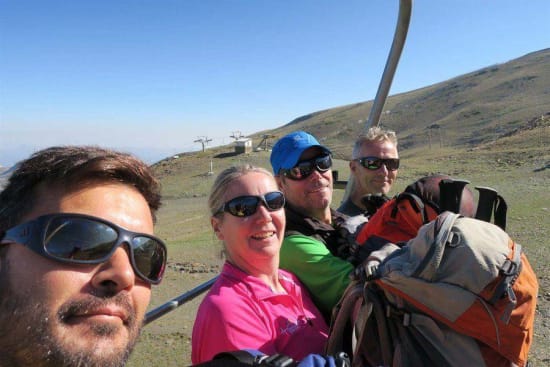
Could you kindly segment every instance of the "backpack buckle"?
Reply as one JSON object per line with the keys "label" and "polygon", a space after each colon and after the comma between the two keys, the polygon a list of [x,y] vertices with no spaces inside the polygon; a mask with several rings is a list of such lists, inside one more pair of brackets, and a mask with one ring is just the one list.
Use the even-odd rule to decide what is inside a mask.
{"label": "backpack buckle", "polygon": [[295,364],[293,359],[287,356],[279,354],[275,354],[270,356],[262,356],[254,361],[253,366],[257,366],[282,367],[287,367],[294,366]]}
{"label": "backpack buckle", "polygon": [[517,274],[518,270],[518,264],[510,259],[506,259],[504,263],[500,269],[501,274],[505,276],[513,276]]}

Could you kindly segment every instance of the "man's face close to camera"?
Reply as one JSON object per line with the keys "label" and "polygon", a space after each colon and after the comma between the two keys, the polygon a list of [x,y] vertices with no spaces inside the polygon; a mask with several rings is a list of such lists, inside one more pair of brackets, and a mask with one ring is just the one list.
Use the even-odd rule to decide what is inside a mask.
{"label": "man's face close to camera", "polygon": [[[108,260],[99,264],[66,264],[44,257],[19,244],[10,244],[1,246],[0,272],[0,348],[4,357],[0,356],[0,366],[94,366],[111,367],[124,365],[138,336],[151,294],[150,285],[137,276],[132,267],[127,246],[119,246]],[[133,187],[118,183],[99,183],[79,190],[67,192],[53,188],[40,188],[33,208],[21,222],[28,221],[45,214],[56,213],[76,213],[89,215],[104,219],[129,230],[153,235],[153,222],[151,212],[145,198]]]}

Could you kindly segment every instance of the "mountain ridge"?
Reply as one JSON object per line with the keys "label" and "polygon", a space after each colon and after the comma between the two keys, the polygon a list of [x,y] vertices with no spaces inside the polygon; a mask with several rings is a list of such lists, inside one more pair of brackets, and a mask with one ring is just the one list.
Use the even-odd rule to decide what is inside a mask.
{"label": "mountain ridge", "polygon": [[[471,148],[495,139],[502,135],[519,128],[535,118],[547,115],[550,111],[550,48],[539,50],[506,62],[488,66],[444,81],[410,91],[388,96],[379,124],[398,132],[400,149],[408,149],[425,143],[425,139],[428,129],[435,126],[443,132],[445,141],[452,146],[462,145]],[[256,140],[266,133],[281,136],[293,130],[306,130],[328,145],[343,157],[349,156],[353,142],[358,134],[362,131],[373,100],[315,111],[298,117],[278,128],[262,131],[248,136]]]}
{"label": "mountain ridge", "polygon": [[[426,87],[389,97],[381,117],[381,124],[397,131],[399,139],[399,151],[402,164],[390,195],[400,192],[408,184],[426,175],[442,173],[471,182],[471,189],[479,185],[494,188],[508,203],[507,231],[517,243],[521,243],[538,275],[540,285],[534,338],[529,360],[532,367],[547,366],[549,359],[550,327],[547,321],[550,316],[550,255],[548,251],[550,196],[550,93],[550,48],[501,64],[494,65]],[[219,269],[221,245],[211,230],[207,199],[215,178],[225,168],[246,163],[270,169],[269,150],[258,149],[248,153],[237,151],[231,143],[202,151],[176,154],[152,166],[161,183],[163,204],[158,214],[159,225],[154,232],[169,245],[170,260],[164,282],[156,291],[152,307],[156,307],[182,288],[194,286],[201,281],[206,281],[217,272],[192,274],[181,271],[181,264],[193,264],[198,269]],[[271,144],[286,133],[300,129],[310,132],[331,149],[335,156],[332,172],[344,179],[350,176],[348,162],[354,141],[363,128],[373,101],[368,101],[316,111],[299,117],[275,129],[262,131],[248,136],[253,139],[253,147],[258,148],[266,134]],[[145,329],[129,365],[134,366],[164,365],[169,365],[174,358],[181,362],[181,357],[190,355],[191,330],[198,302],[186,305],[186,311],[174,312],[158,321],[157,325]],[[337,188],[333,192],[332,207],[337,207],[345,191]]]}

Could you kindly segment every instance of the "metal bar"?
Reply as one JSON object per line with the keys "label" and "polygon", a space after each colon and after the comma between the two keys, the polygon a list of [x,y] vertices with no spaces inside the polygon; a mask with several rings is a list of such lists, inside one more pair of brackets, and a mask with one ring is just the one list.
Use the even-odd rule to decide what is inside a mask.
{"label": "metal bar", "polygon": [[380,116],[391,86],[393,79],[406,39],[410,22],[412,7],[412,0],[400,0],[398,19],[392,44],[381,80],[371,109],[364,129],[367,130],[372,126],[377,126],[379,122]]}
{"label": "metal bar", "polygon": [[148,312],[145,316],[143,325],[146,325],[171,311],[185,303],[195,298],[210,288],[214,283],[217,280],[218,276],[216,276],[185,293],[175,298]]}
{"label": "metal bar", "polygon": [[[400,0],[398,18],[393,40],[392,44],[376,95],[366,123],[364,129],[365,133],[370,127],[378,125],[381,113],[390,89],[393,79],[404,45],[408,31],[412,9],[412,0]],[[346,201],[353,189],[355,184],[351,174],[346,184],[342,202]]]}

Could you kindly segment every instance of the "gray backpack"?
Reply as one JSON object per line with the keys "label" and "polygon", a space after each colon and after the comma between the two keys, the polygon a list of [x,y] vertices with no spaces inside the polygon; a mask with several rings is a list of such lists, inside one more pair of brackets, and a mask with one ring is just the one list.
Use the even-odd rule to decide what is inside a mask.
{"label": "gray backpack", "polygon": [[467,218],[451,212],[444,212],[433,221],[421,227],[417,235],[404,246],[384,255],[384,248],[371,254],[371,260],[362,272],[363,276],[353,281],[334,310],[327,349],[328,354],[343,350],[352,358],[352,366],[525,366],[533,334],[533,325],[538,287],[537,279],[519,244],[511,240],[507,233],[497,226],[482,220]]}

